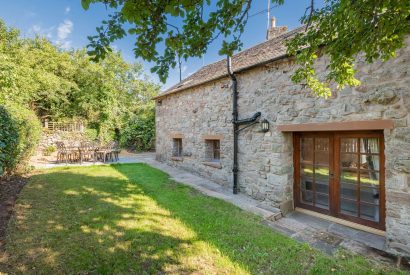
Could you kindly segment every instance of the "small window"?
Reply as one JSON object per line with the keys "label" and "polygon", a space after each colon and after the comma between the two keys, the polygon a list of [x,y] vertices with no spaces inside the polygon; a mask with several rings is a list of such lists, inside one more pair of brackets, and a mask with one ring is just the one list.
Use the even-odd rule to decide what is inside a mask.
{"label": "small window", "polygon": [[182,157],[183,148],[182,145],[182,138],[173,138],[173,149],[172,156],[175,157]]}
{"label": "small window", "polygon": [[205,140],[205,155],[206,161],[215,162],[219,162],[220,160],[220,140]]}

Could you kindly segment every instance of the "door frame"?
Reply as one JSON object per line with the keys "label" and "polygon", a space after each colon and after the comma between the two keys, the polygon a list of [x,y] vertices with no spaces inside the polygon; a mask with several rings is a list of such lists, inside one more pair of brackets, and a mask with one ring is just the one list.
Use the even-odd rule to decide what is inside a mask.
{"label": "door frame", "polygon": [[[383,131],[323,131],[318,132],[293,132],[293,144],[294,152],[293,156],[294,164],[294,190],[293,194],[295,206],[349,221],[382,230],[385,230],[385,167],[384,144],[384,136]],[[379,182],[380,186],[379,191],[380,196],[379,205],[379,222],[376,222],[351,216],[341,213],[340,208],[340,139],[345,137],[354,138],[376,137],[379,138],[379,174]],[[300,142],[302,136],[305,137],[329,137],[329,210],[324,209],[305,204],[300,201],[300,153],[301,149]]]}

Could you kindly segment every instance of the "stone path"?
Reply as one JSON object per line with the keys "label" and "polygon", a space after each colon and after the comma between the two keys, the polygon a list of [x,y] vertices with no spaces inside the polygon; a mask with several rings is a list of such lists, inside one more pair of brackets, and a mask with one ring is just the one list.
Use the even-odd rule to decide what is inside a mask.
{"label": "stone path", "polygon": [[[234,195],[231,190],[216,183],[193,174],[157,161],[156,162],[154,153],[148,153],[134,154],[125,152],[119,155],[119,163],[146,163],[169,174],[172,179],[176,181],[190,186],[206,195],[224,200],[231,203],[244,210],[255,214],[263,218],[265,224],[273,229],[302,242],[308,243],[312,246],[329,254],[334,254],[340,248],[344,248],[356,253],[361,254],[379,261],[384,261],[390,263],[394,263],[394,258],[383,252],[385,248],[385,238],[381,236],[361,231],[302,213],[295,211],[283,217],[279,209],[274,207],[267,206],[243,194]],[[60,166],[66,166],[67,164],[44,163],[37,163],[36,168],[48,168]],[[94,165],[93,163],[86,163],[82,165]],[[104,163],[96,163],[95,165],[100,165]],[[68,164],[69,166],[80,164]]]}

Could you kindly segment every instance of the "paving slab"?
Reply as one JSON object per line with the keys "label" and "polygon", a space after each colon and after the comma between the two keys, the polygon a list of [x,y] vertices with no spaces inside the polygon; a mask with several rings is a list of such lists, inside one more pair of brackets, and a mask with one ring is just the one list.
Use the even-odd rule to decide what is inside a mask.
{"label": "paving slab", "polygon": [[119,159],[117,162],[113,162],[109,161],[104,163],[99,161],[95,162],[91,161],[84,161],[81,165],[79,162],[71,163],[67,163],[63,162],[59,163],[56,162],[56,156],[50,156],[46,157],[42,156],[35,156],[31,158],[30,163],[35,169],[47,169],[57,167],[85,166],[101,165],[105,165],[115,163],[142,163],[148,160],[153,158],[153,153],[142,153],[138,154],[132,153],[126,151],[122,151],[119,155]]}

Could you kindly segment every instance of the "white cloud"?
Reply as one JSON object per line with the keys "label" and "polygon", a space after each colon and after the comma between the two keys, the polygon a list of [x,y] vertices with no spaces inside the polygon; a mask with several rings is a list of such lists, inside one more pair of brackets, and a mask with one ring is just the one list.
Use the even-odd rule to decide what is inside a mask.
{"label": "white cloud", "polygon": [[59,44],[61,48],[65,49],[69,49],[72,48],[72,41],[68,40],[64,40],[66,41],[58,42],[58,44]]}
{"label": "white cloud", "polygon": [[54,42],[62,48],[64,49],[68,49],[72,48],[72,41],[68,39],[73,30],[74,25],[72,21],[67,19],[60,23],[57,29],[57,37],[58,39]]}
{"label": "white cloud", "polygon": [[64,49],[68,49],[72,48],[72,40],[69,39],[71,34],[73,30],[74,25],[71,20],[66,19],[57,26],[59,27],[53,26],[46,28],[40,23],[34,24],[27,29],[27,35],[31,37],[38,35],[46,38],[53,42],[60,47]]}
{"label": "white cloud", "polygon": [[33,24],[28,30],[28,35],[33,36],[37,35],[51,39],[53,35],[54,34],[52,34],[55,28],[54,26],[48,28],[44,28],[39,24]]}
{"label": "white cloud", "polygon": [[71,10],[70,6],[67,6],[65,9],[65,14],[68,14]]}
{"label": "white cloud", "polygon": [[185,65],[183,65],[181,69],[181,72],[183,73],[189,68]]}
{"label": "white cloud", "polygon": [[60,41],[65,40],[71,33],[73,29],[73,22],[67,19],[63,21],[65,22],[59,24],[57,31],[57,35]]}
{"label": "white cloud", "polygon": [[41,31],[42,29],[40,25],[34,24],[36,25],[34,25],[29,28],[29,32],[36,33],[42,32]]}

